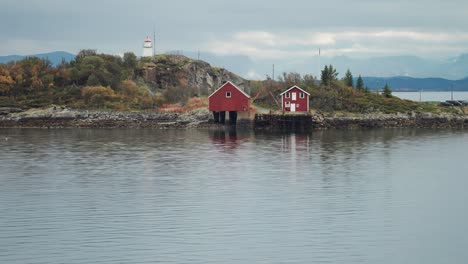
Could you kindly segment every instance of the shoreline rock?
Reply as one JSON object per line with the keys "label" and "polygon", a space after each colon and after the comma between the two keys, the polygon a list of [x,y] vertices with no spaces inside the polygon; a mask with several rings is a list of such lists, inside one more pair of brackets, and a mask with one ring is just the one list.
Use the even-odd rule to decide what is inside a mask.
{"label": "shoreline rock", "polygon": [[355,129],[378,128],[463,128],[468,127],[468,115],[461,115],[437,114],[426,113],[418,114],[412,113],[408,115],[400,114],[381,114],[375,113],[373,114],[365,114],[357,116],[333,117],[326,117],[322,115],[316,114],[310,116],[302,115],[257,115],[255,122],[255,128],[259,129],[274,130],[286,130],[291,129],[295,130],[326,129]]}
{"label": "shoreline rock", "polygon": [[[86,110],[74,110],[55,106],[45,109],[32,109],[21,112],[16,110],[0,116],[0,127],[7,128],[62,128],[71,127],[94,128],[157,128],[161,129],[176,128],[207,128],[223,126],[213,123],[211,113],[206,109],[200,108],[189,112],[183,113],[148,112],[121,112]],[[468,127],[468,115],[433,114],[429,113],[415,114],[384,114],[375,113],[354,116],[336,117],[327,117],[319,114],[307,115],[257,115],[255,120],[238,122],[238,127],[251,127],[255,129],[274,130],[284,130],[297,129],[301,130],[322,129],[394,128],[461,128]]]}
{"label": "shoreline rock", "polygon": [[123,112],[84,110],[74,110],[63,108],[52,107],[47,109],[31,109],[27,111],[16,113],[10,113],[0,117],[0,127],[37,128],[63,128],[67,127],[112,128],[135,128],[139,127],[144,128],[179,128],[195,126],[209,122],[210,114],[207,109],[198,109],[185,113],[144,112]]}

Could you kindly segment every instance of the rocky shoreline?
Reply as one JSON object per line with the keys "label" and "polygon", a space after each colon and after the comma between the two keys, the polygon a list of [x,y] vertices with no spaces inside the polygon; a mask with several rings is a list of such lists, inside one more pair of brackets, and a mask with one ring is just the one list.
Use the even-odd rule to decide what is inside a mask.
{"label": "rocky shoreline", "polygon": [[464,116],[446,115],[442,114],[436,115],[428,113],[423,114],[401,115],[365,115],[358,117],[340,117],[324,118],[322,122],[317,122],[317,127],[334,128],[338,129],[343,128],[461,128],[468,127],[468,116]]}
{"label": "rocky shoreline", "polygon": [[286,130],[291,128],[298,130],[323,129],[354,129],[377,128],[461,128],[468,127],[468,115],[434,114],[430,113],[418,114],[414,113],[406,114],[389,114],[376,113],[372,114],[366,114],[350,116],[324,116],[319,114],[299,116],[277,115],[256,115],[255,127],[259,129],[275,129]]}
{"label": "rocky shoreline", "polygon": [[[0,127],[33,128],[60,128],[71,127],[94,128],[203,128],[221,126],[213,123],[211,112],[206,109],[197,109],[186,113],[138,112],[122,112],[75,110],[59,107],[51,107],[47,109],[31,109],[27,111],[21,111],[15,108],[5,109],[0,109]],[[283,129],[345,129],[368,128],[461,128],[468,127],[468,115],[433,114],[429,113],[419,114],[412,113],[408,114],[369,114],[353,116],[324,116],[319,114],[298,116],[278,115],[258,115],[255,120],[239,122],[237,126],[245,126],[268,130]]]}
{"label": "rocky shoreline", "polygon": [[207,109],[199,109],[185,113],[146,112],[142,111],[136,112],[93,111],[89,110],[75,110],[59,107],[52,107],[47,109],[32,109],[22,112],[16,112],[0,111],[0,127],[37,128],[63,128],[67,127],[100,128],[177,128],[200,127],[205,125],[209,122],[210,114]]}

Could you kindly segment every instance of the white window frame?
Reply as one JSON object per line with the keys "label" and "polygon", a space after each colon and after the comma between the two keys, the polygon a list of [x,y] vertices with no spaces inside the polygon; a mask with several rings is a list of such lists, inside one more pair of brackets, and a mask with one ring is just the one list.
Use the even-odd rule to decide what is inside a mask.
{"label": "white window frame", "polygon": [[305,98],[305,93],[304,92],[300,92],[299,97],[300,98],[302,99]]}
{"label": "white window frame", "polygon": [[232,93],[229,91],[227,92],[226,93],[226,98],[231,98],[232,97]]}
{"label": "white window frame", "polygon": [[290,98],[290,92],[288,92],[285,94],[285,98]]}
{"label": "white window frame", "polygon": [[290,101],[286,101],[285,103],[285,107],[290,107]]}

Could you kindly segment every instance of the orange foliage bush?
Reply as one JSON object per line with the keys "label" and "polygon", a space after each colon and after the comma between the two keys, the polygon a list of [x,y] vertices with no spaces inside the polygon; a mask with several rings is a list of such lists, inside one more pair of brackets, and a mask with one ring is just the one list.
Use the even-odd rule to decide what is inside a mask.
{"label": "orange foliage bush", "polygon": [[82,93],[83,99],[84,97],[85,102],[93,106],[99,107],[103,106],[106,101],[110,101],[114,99],[116,97],[115,93],[110,87],[96,86],[88,86],[83,88]]}
{"label": "orange foliage bush", "polygon": [[201,98],[196,97],[188,99],[188,100],[187,104],[183,106],[180,104],[162,104],[159,110],[161,112],[166,112],[181,113],[190,111],[196,109],[201,108],[208,107],[208,99],[206,98]]}

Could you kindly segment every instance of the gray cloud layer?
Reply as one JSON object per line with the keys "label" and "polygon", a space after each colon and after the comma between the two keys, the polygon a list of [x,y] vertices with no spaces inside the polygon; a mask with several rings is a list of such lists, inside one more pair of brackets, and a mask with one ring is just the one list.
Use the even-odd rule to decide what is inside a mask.
{"label": "gray cloud layer", "polygon": [[130,51],[140,54],[142,41],[146,35],[151,35],[155,24],[157,33],[157,47],[158,51],[177,50],[210,50],[222,54],[242,54],[257,59],[293,56],[308,56],[320,47],[327,55],[349,55],[366,56],[396,54],[412,54],[428,56],[437,56],[464,52],[468,42],[468,1],[457,1],[450,2],[417,0],[409,1],[396,0],[392,1],[371,0],[349,1],[342,0],[326,1],[293,0],[285,1],[261,0],[257,1],[247,0],[228,1],[210,0],[188,1],[135,0],[131,1],[101,0],[83,0],[79,1],[63,0],[0,0],[0,56],[15,53],[24,54],[60,50],[75,52],[83,48],[95,48],[102,52],[115,53]]}

